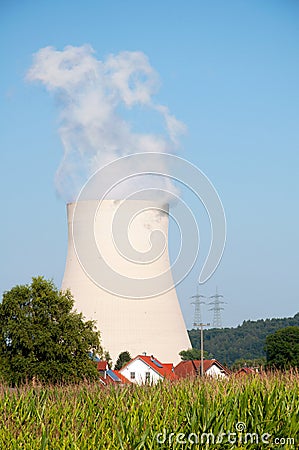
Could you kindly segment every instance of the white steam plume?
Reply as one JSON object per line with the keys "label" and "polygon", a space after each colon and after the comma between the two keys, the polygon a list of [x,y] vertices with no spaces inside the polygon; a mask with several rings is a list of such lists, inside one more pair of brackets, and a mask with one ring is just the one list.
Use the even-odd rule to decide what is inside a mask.
{"label": "white steam plume", "polygon": [[[41,48],[34,56],[34,62],[27,75],[28,80],[42,82],[48,90],[54,94],[60,110],[60,135],[65,153],[56,174],[55,183],[58,193],[67,201],[74,200],[83,184],[97,169],[119,157],[134,153],[147,152],[170,153],[177,148],[179,135],[185,131],[185,126],[172,115],[166,106],[154,103],[153,97],[159,86],[159,79],[144,53],[124,51],[116,55],[110,55],[103,61],[97,59],[91,46],[86,45],[79,47],[68,46],[62,51],[58,51],[52,47]],[[138,118],[148,112],[155,113],[164,124],[164,133],[143,133],[136,131],[127,116],[131,114],[138,114]],[[164,180],[164,188],[171,187],[171,183]]]}

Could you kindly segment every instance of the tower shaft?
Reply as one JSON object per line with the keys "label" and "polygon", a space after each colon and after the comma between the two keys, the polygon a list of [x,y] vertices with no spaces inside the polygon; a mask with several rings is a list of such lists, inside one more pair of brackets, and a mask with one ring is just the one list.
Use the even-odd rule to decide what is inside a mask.
{"label": "tower shaft", "polygon": [[[89,214],[89,208],[96,209],[93,201],[86,201],[80,214],[74,215],[75,203],[67,205],[68,221],[68,249],[65,272],[62,284],[62,290],[70,288],[75,300],[75,308],[89,320],[95,320],[97,327],[101,334],[101,339],[104,349],[109,351],[114,362],[121,351],[129,351],[132,356],[146,352],[154,355],[161,360],[175,363],[180,361],[179,352],[191,346],[171,275],[167,242],[164,250],[159,257],[147,263],[134,264],[134,261],[125,258],[115,250],[115,240],[112,232],[114,219],[119,202],[111,200],[104,200],[97,212],[94,222],[95,239],[101,251],[101,256],[88,254],[89,250],[89,244],[86,236],[86,254],[82,259],[74,242],[74,229],[83,241],[90,225],[85,221]],[[130,200],[126,202],[140,202],[137,206],[140,210],[146,209],[146,213],[141,214],[134,219],[130,241],[142,257],[149,247],[149,236],[152,231],[159,231],[168,239],[168,214],[159,214],[155,211],[151,211],[146,201]],[[132,294],[131,298],[121,295],[118,291],[120,286],[108,279],[110,272],[105,273],[103,284],[97,282],[97,277],[101,277],[101,272],[98,268],[98,264],[103,262],[101,258],[105,259],[108,267],[113,269],[112,275],[121,274],[126,283],[125,288],[130,290],[132,281]],[[144,280],[144,286],[156,288],[155,281],[166,272],[161,285],[160,294],[139,299]],[[88,261],[90,270],[86,270],[86,265],[82,264],[83,258]],[[172,286],[167,291],[163,290],[165,284]],[[105,284],[109,285],[109,289],[105,289]]]}

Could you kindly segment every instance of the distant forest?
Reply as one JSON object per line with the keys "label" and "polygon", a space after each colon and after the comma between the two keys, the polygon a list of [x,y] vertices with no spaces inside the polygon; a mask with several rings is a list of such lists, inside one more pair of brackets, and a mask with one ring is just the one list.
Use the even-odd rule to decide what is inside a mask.
{"label": "distant forest", "polygon": [[[291,326],[299,326],[299,312],[294,317],[259,320],[255,321],[245,321],[236,328],[208,329],[204,331],[204,350],[208,352],[209,356],[218,360],[223,364],[230,366],[236,361],[240,359],[252,360],[262,358],[266,356],[264,348],[266,337],[279,329]],[[188,331],[192,347],[200,349],[200,330],[193,329]]]}

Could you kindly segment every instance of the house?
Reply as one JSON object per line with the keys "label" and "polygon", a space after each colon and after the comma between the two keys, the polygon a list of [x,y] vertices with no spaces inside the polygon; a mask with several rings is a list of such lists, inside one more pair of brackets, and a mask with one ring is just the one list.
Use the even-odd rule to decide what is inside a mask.
{"label": "house", "polygon": [[106,376],[106,372],[109,370],[109,366],[107,361],[103,361],[99,360],[97,363],[97,369],[99,373],[100,376],[104,378]]}
{"label": "house", "polygon": [[[201,360],[188,360],[186,361],[182,361],[176,366],[174,370],[177,377],[180,378],[195,377],[201,374]],[[230,375],[230,371],[225,367],[221,363],[215,359],[208,360],[206,358],[203,363],[204,374],[211,377],[216,378],[221,378],[226,377]]]}
{"label": "house", "polygon": [[126,364],[119,372],[128,380],[133,383],[138,384],[155,384],[159,381],[166,379],[173,380],[177,379],[177,378],[174,372],[174,367],[172,363],[162,363],[156,358],[152,355],[148,356],[144,354],[137,356]]}
{"label": "house", "polygon": [[100,379],[100,381],[103,386],[107,386],[112,384],[117,385],[131,384],[129,380],[128,380],[121,374],[117,370],[113,370],[109,369],[109,366],[107,361],[99,361],[97,364],[97,368],[99,373]]}

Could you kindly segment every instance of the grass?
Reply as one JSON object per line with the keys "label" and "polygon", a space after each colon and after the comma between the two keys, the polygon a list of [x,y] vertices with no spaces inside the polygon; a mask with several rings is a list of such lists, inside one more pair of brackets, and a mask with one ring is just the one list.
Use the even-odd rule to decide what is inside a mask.
{"label": "grass", "polygon": [[[294,373],[238,378],[232,377],[227,380],[184,380],[174,383],[165,382],[155,386],[132,386],[120,388],[103,388],[97,384],[85,384],[74,386],[23,387],[15,390],[0,386],[0,449],[26,450],[45,449],[49,450],[68,449],[81,450],[128,449],[206,449],[246,449],[299,449],[299,375]],[[212,442],[212,436],[208,445],[206,434],[202,444],[200,440],[203,433],[213,433],[216,440],[222,433],[226,433],[221,443]],[[239,422],[247,428],[238,434],[236,426]],[[269,443],[260,442],[265,433],[272,435],[264,437]],[[286,438],[293,438],[296,443],[287,443]],[[248,437],[245,443],[245,433],[256,433]],[[228,439],[227,435],[229,431],[236,434]],[[199,439],[199,444],[193,444],[196,440]],[[274,438],[281,443],[274,443]]]}

